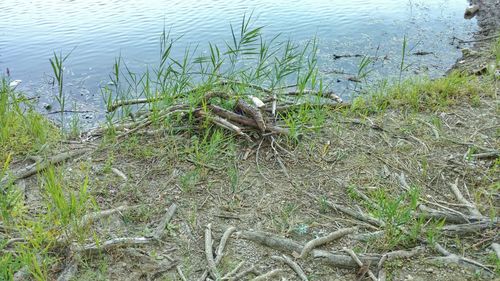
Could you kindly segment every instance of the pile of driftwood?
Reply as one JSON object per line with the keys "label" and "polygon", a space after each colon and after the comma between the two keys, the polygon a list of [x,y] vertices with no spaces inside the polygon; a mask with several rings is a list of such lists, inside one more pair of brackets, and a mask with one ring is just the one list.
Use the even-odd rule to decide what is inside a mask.
{"label": "pile of driftwood", "polygon": [[[309,90],[296,90],[284,91],[288,88],[281,88],[273,90],[256,85],[235,81],[219,81],[213,85],[212,90],[206,91],[201,87],[190,90],[176,96],[178,102],[164,108],[156,115],[157,119],[165,118],[174,114],[192,114],[201,121],[207,121],[215,125],[230,131],[252,142],[252,135],[264,136],[271,135],[290,135],[289,129],[278,125],[279,113],[295,109],[302,105],[319,106],[328,106],[341,107],[347,105],[336,95],[330,91],[321,92]],[[149,126],[152,122],[149,112],[141,115],[142,119],[138,119],[131,123],[117,125],[116,129],[127,135]],[[113,112],[121,107],[158,102],[162,100],[162,96],[150,98],[142,98],[118,101],[108,106],[108,112]],[[200,93],[204,93],[197,104],[189,104],[186,97]],[[230,110],[221,106],[221,101],[233,103],[234,107]],[[239,86],[249,90],[243,94],[236,90],[231,88],[231,86]],[[248,93],[253,91],[253,95]]]}

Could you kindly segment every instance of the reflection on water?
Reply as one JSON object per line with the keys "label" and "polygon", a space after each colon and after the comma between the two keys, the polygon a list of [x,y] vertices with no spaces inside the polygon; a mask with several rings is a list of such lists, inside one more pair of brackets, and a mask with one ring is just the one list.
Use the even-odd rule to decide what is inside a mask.
{"label": "reflection on water", "polygon": [[353,0],[349,1],[329,0],[176,0],[171,1],[159,0],[1,0],[0,5],[2,16],[0,27],[0,69],[3,74],[8,67],[13,79],[23,79],[23,90],[46,96],[51,94],[49,83],[50,67],[48,60],[54,50],[67,52],[76,47],[67,62],[67,89],[80,108],[102,111],[101,97],[98,92],[99,86],[106,83],[115,57],[121,55],[132,68],[139,71],[149,64],[156,62],[159,54],[159,38],[163,28],[170,30],[172,37],[179,37],[175,51],[180,55],[186,46],[199,45],[200,51],[210,42],[220,43],[230,39],[229,23],[238,25],[243,14],[253,12],[256,25],[265,25],[264,34],[271,37],[278,33],[297,42],[302,42],[314,36],[318,37],[320,45],[320,67],[326,77],[335,83],[334,87],[344,96],[351,92],[352,84],[339,72],[354,73],[361,58],[357,57],[335,59],[335,55],[349,55],[358,54],[385,57],[376,67],[375,77],[394,73],[400,60],[402,41],[405,33],[413,53],[426,52],[431,54],[410,56],[407,63],[412,63],[412,71],[427,72],[433,75],[439,75],[456,60],[460,53],[450,42],[452,37],[466,38],[475,27],[475,22],[463,20],[463,11],[468,2],[464,0]]}

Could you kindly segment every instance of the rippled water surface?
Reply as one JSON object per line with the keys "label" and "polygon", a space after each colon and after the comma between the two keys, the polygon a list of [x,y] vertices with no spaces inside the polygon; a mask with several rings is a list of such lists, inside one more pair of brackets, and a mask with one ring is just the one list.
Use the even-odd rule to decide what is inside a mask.
{"label": "rippled water surface", "polygon": [[381,63],[377,64],[373,76],[380,77],[396,73],[401,56],[401,48],[404,35],[408,38],[409,48],[415,53],[421,51],[433,53],[425,56],[413,55],[407,58],[413,72],[441,75],[460,55],[460,51],[451,43],[453,37],[467,38],[475,28],[475,22],[463,20],[463,11],[467,4],[465,0],[298,0],[195,0],[142,0],[0,0],[1,21],[0,26],[0,72],[4,74],[9,67],[11,79],[23,79],[22,90],[40,95],[45,102],[51,102],[50,71],[49,59],[54,51],[68,52],[75,48],[66,63],[67,88],[77,107],[99,112],[103,109],[98,88],[106,83],[115,57],[121,55],[130,67],[138,71],[157,61],[159,56],[159,39],[163,28],[169,29],[172,37],[180,37],[173,52],[181,54],[186,46],[198,46],[201,52],[209,42],[221,43],[231,38],[229,23],[238,25],[243,15],[253,11],[256,25],[265,25],[264,34],[269,37],[281,33],[283,38],[302,42],[315,36],[319,39],[320,67],[325,76],[342,95],[348,96],[353,88],[346,76],[337,72],[356,73],[360,57],[335,59],[335,55],[356,54],[384,57]]}

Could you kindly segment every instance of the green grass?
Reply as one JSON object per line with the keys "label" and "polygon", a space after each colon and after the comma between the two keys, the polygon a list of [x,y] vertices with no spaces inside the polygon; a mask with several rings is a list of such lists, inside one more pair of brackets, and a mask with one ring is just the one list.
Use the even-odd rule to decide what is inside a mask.
{"label": "green grass", "polygon": [[351,106],[350,111],[362,114],[377,114],[389,109],[393,109],[411,112],[432,112],[445,109],[450,106],[456,105],[466,100],[473,104],[476,104],[481,94],[488,94],[491,89],[487,88],[477,77],[454,72],[447,76],[433,80],[428,78],[411,78],[401,82],[400,84],[381,83],[372,90],[354,99]]}
{"label": "green grass", "polygon": [[56,142],[59,138],[59,134],[57,128],[46,119],[35,111],[30,104],[20,93],[14,92],[10,89],[8,79],[2,78],[0,84],[0,163],[5,163],[8,155],[17,158],[17,156],[24,156],[37,153],[49,144]]}

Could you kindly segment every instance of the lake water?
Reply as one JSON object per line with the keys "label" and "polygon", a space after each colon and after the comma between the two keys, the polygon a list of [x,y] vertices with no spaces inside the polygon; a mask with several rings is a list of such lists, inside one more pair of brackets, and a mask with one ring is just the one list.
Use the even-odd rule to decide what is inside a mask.
{"label": "lake water", "polygon": [[[475,21],[463,20],[463,12],[467,4],[466,0],[257,0],[182,0],[30,0],[0,0],[1,21],[0,26],[0,73],[5,74],[8,67],[12,79],[24,80],[20,88],[29,94],[41,96],[41,103],[53,103],[52,111],[58,109],[53,98],[55,92],[50,83],[52,79],[49,59],[54,51],[67,53],[75,48],[66,62],[65,75],[69,104],[76,109],[91,111],[83,115],[89,123],[103,117],[104,109],[99,89],[108,82],[114,59],[120,54],[131,68],[139,72],[151,64],[158,62],[160,35],[164,28],[170,31],[172,37],[181,37],[176,44],[174,53],[182,54],[185,47],[197,45],[202,52],[209,42],[220,43],[231,39],[229,24],[239,25],[243,15],[253,12],[255,25],[265,25],[264,34],[271,37],[281,32],[283,39],[289,38],[300,43],[317,36],[319,43],[320,69],[332,87],[345,99],[352,95],[354,83],[347,80],[349,74],[356,73],[361,57],[335,59],[335,55],[361,55],[376,56],[384,59],[374,65],[373,79],[390,76],[396,73],[400,62],[403,39],[406,35],[410,55],[407,59],[411,73],[427,73],[432,76],[441,75],[460,57],[460,51],[452,42],[452,37],[469,38],[476,29]],[[418,51],[432,53],[427,55],[417,55]]]}

